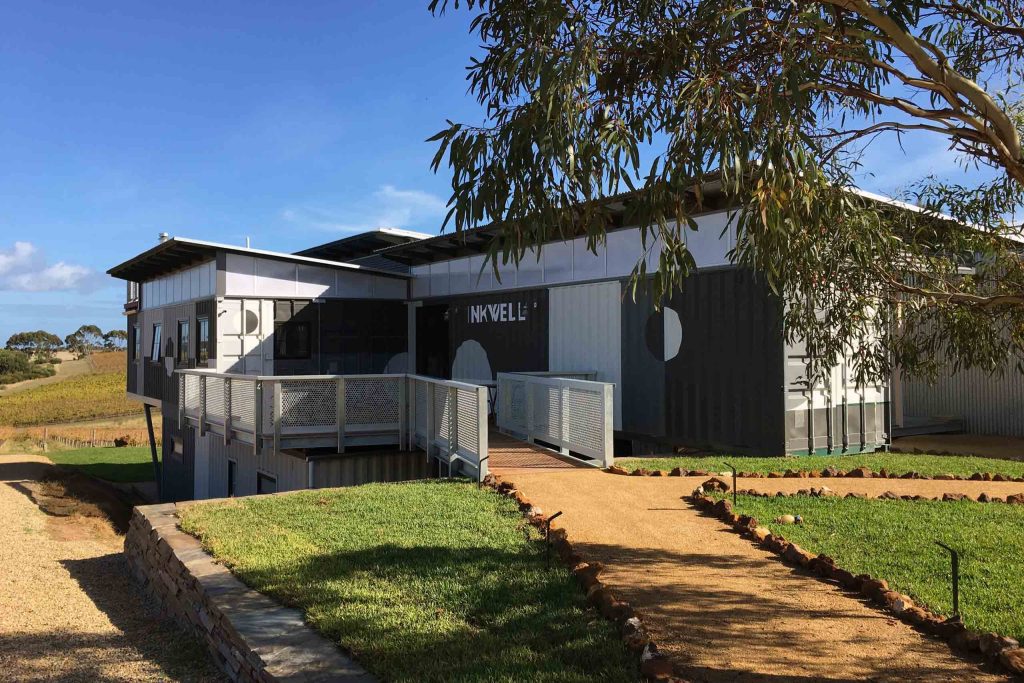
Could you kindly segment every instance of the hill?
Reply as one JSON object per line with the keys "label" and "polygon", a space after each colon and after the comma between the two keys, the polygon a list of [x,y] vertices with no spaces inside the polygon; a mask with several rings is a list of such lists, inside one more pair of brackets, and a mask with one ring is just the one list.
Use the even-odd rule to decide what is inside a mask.
{"label": "hill", "polygon": [[16,427],[58,424],[141,414],[142,410],[139,403],[128,400],[125,395],[126,375],[126,351],[94,353],[87,360],[88,366],[82,373],[54,376],[45,383],[0,394],[0,426]]}

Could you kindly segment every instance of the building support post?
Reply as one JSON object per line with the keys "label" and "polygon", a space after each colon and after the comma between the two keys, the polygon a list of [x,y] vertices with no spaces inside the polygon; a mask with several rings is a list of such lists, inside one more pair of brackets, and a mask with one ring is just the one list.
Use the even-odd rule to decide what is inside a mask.
{"label": "building support post", "polygon": [[162,487],[160,465],[154,431],[152,416],[152,406],[147,403],[144,406],[148,432],[151,454],[154,470],[157,493],[158,500],[162,500]]}

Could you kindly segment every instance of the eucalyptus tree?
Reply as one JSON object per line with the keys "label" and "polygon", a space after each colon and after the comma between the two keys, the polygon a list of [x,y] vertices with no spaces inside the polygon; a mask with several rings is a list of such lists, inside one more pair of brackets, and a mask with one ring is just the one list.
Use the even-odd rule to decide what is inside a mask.
{"label": "eucalyptus tree", "polygon": [[[594,249],[615,220],[605,197],[616,194],[626,199],[626,224],[640,225],[646,249],[659,251],[656,274],[638,262],[634,277],[662,294],[683,286],[695,263],[686,247],[686,232],[698,229],[694,216],[707,208],[706,188],[718,187],[733,210],[737,238],[731,261],[760,273],[782,302],[787,337],[803,340],[814,358],[829,360],[850,353],[860,378],[891,372],[894,362],[913,373],[933,373],[940,362],[995,370],[1024,351],[1024,270],[1017,213],[1024,204],[1024,105],[1024,7],[1021,0],[992,0],[986,4],[937,0],[433,0],[433,13],[468,9],[483,52],[468,63],[468,86],[487,114],[479,125],[452,121],[432,139],[439,144],[432,168],[447,164],[453,174],[447,226],[460,231],[491,222],[501,230],[488,255],[494,264],[530,257],[530,249],[548,240],[585,234]],[[935,147],[953,150],[959,163],[951,178],[926,173],[908,185],[903,208],[851,190],[867,144],[898,144],[906,135],[925,136]]]}

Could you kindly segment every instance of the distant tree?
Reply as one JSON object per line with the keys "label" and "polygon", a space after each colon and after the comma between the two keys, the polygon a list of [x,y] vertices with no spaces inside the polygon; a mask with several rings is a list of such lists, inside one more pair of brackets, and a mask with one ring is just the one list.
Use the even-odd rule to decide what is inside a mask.
{"label": "distant tree", "polygon": [[128,337],[126,330],[112,330],[103,335],[103,347],[106,349],[111,350],[126,349]]}
{"label": "distant tree", "polygon": [[28,356],[23,351],[9,350],[0,350],[0,376],[12,375],[22,373],[27,373],[31,371],[32,365]]}
{"label": "distant tree", "polygon": [[45,361],[51,359],[55,350],[61,347],[62,343],[59,337],[51,333],[41,330],[16,333],[9,338],[6,344],[6,348],[24,353],[31,358]]}
{"label": "distant tree", "polygon": [[107,342],[106,337],[98,326],[90,324],[80,326],[75,332],[70,334],[65,337],[64,342],[66,348],[80,358],[86,356],[91,352],[105,347]]}

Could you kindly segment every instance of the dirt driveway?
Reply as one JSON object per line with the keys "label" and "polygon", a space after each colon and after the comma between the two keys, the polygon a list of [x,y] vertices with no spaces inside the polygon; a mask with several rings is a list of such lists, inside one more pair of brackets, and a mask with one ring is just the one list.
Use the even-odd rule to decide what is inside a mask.
{"label": "dirt driveway", "polygon": [[123,540],[112,528],[102,507],[70,495],[66,483],[44,481],[55,469],[44,457],[1,455],[0,460],[0,681],[114,681],[219,680],[219,676],[198,644],[152,611],[129,579],[122,551]]}
{"label": "dirt driveway", "polygon": [[602,577],[614,592],[637,608],[660,646],[686,667],[692,681],[951,681],[988,681],[1007,680],[953,654],[945,643],[933,640],[832,586],[788,567],[725,528],[718,520],[699,515],[679,498],[694,488],[686,479],[613,476],[588,468],[495,471],[495,475],[510,481],[547,514],[563,511],[558,523],[565,527],[575,547],[586,559],[602,561],[608,567]]}

